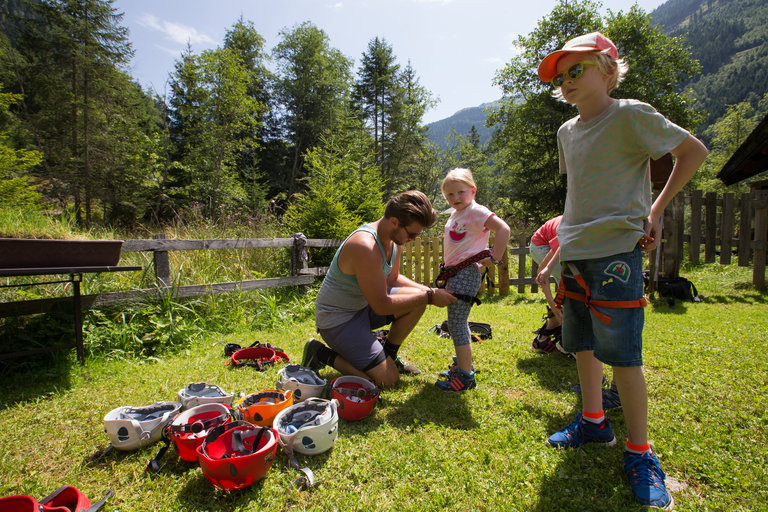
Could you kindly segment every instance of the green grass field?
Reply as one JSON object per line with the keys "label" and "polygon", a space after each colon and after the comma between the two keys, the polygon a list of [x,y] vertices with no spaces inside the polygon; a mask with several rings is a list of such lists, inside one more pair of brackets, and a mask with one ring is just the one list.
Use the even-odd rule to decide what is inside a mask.
{"label": "green grass field", "polygon": [[[423,369],[420,376],[404,378],[396,389],[385,391],[372,416],[356,424],[340,420],[339,437],[331,450],[317,457],[298,456],[315,474],[319,484],[310,491],[294,491],[289,485],[298,475],[281,451],[264,481],[233,494],[214,490],[196,464],[181,462],[173,449],[166,454],[159,476],[147,478],[144,463],[158,451],[157,445],[135,452],[112,451],[100,457],[108,445],[102,416],[119,405],[142,405],[175,398],[177,391],[194,380],[214,383],[229,391],[247,393],[275,387],[277,368],[260,373],[251,368],[230,369],[225,364],[222,341],[248,345],[255,340],[277,344],[299,363],[303,343],[315,335],[312,319],[275,326],[272,330],[241,330],[225,335],[209,332],[180,351],[143,359],[90,357],[84,367],[76,363],[73,354],[55,356],[21,371],[5,370],[0,388],[0,496],[28,494],[41,498],[63,484],[76,485],[95,502],[111,487],[115,492],[104,511],[273,511],[298,510],[529,511],[643,510],[635,504],[621,466],[626,427],[621,409],[607,411],[619,441],[615,447],[586,446],[569,452],[546,447],[545,437],[571,421],[580,408],[579,397],[569,390],[577,381],[574,360],[562,355],[539,355],[530,351],[531,331],[539,326],[544,307],[541,295],[515,294],[489,298],[473,310],[471,319],[493,325],[493,339],[474,344],[478,389],[456,396],[435,389],[436,375],[450,363],[452,343],[427,331],[445,318],[445,310],[430,308],[400,354]],[[768,294],[750,288],[750,270],[731,266],[707,265],[683,270],[706,299],[701,303],[653,301],[646,311],[644,350],[650,402],[650,438],[668,476],[678,511],[722,510],[737,511],[768,510],[768,413],[765,403],[768,392]],[[326,368],[320,375],[331,378],[336,374]]]}

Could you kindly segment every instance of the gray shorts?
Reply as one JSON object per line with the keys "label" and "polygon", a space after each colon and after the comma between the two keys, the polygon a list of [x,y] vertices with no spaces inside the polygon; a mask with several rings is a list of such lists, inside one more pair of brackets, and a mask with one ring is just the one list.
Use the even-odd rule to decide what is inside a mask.
{"label": "gray shorts", "polygon": [[374,334],[374,330],[389,324],[395,319],[392,315],[384,316],[376,314],[369,305],[361,310],[348,322],[332,328],[318,330],[325,343],[333,350],[360,371],[367,371],[384,361],[386,357],[382,345]]}

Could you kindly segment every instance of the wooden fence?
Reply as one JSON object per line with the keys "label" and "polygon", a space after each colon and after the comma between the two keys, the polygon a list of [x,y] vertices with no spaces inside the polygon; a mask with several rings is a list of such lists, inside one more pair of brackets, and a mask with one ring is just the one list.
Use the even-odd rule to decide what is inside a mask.
{"label": "wooden fence", "polygon": [[[733,194],[716,195],[695,190],[690,196],[678,196],[665,212],[662,245],[657,259],[656,251],[649,253],[649,265],[652,271],[657,267],[662,275],[677,275],[680,264],[686,256],[690,262],[701,262],[703,244],[703,262],[730,264],[735,254],[739,265],[753,267],[753,284],[759,288],[764,287],[768,236],[768,191],[759,191],[736,198]],[[172,281],[168,256],[169,251],[282,248],[291,248],[290,276],[228,282],[190,285],[174,287],[172,291],[178,298],[286,286],[305,286],[326,273],[327,268],[308,266],[307,249],[339,246],[342,240],[307,239],[299,233],[292,238],[249,239],[167,240],[161,233],[150,240],[126,240],[121,252],[152,252],[154,272],[158,286],[154,288],[81,296],[84,309],[141,300],[169,292]],[[501,264],[488,272],[493,288],[480,292],[507,294],[512,286],[520,293],[524,293],[527,286],[533,294],[539,290],[535,280],[537,264],[526,261],[530,234],[519,236],[508,249]],[[423,237],[405,245],[401,252],[401,273],[422,284],[432,283],[438,272],[442,254],[442,237]],[[50,311],[53,305],[72,298],[60,297],[4,303],[0,303],[0,317],[30,314]]]}
{"label": "wooden fence", "polygon": [[[730,264],[735,256],[738,266],[753,267],[753,285],[759,289],[765,286],[766,257],[768,246],[768,191],[763,190],[743,194],[739,197],[729,192],[718,197],[714,192],[703,193],[696,189],[690,196],[678,195],[665,212],[663,228],[663,245],[658,259],[660,273],[675,277],[679,271],[680,263],[685,259],[693,263],[713,263]],[[653,268],[657,258],[651,253],[650,261]]]}

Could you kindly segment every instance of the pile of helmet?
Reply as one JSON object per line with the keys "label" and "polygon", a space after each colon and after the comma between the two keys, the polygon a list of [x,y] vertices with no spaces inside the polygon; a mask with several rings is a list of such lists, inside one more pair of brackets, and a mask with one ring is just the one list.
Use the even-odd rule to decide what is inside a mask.
{"label": "pile of helmet", "polygon": [[178,391],[176,402],[162,402],[140,407],[117,407],[104,416],[105,429],[114,448],[122,450],[140,449],[162,439],[165,444],[147,467],[157,472],[160,468],[159,460],[172,444],[182,460],[199,463],[206,477],[215,487],[226,490],[235,490],[251,485],[264,477],[274,461],[278,444],[282,446],[292,465],[305,473],[307,485],[314,483],[311,471],[298,465],[293,452],[315,456],[330,449],[338,436],[338,417],[353,421],[369,416],[380,392],[372,382],[356,377],[339,377],[330,384],[331,400],[322,399],[328,388],[327,381],[308,368],[291,363],[278,372],[276,388],[258,391],[233,401],[234,396],[214,384],[192,383]]}

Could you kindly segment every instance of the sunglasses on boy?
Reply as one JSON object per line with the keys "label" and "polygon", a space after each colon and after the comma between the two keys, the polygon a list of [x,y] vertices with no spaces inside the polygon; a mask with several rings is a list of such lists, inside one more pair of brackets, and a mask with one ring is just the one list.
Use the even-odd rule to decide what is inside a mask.
{"label": "sunglasses on boy", "polygon": [[551,81],[554,87],[560,87],[565,82],[566,77],[575,80],[579,78],[584,72],[584,68],[589,65],[593,65],[597,64],[593,61],[584,61],[576,63],[572,66],[566,71],[558,74],[553,77]]}

